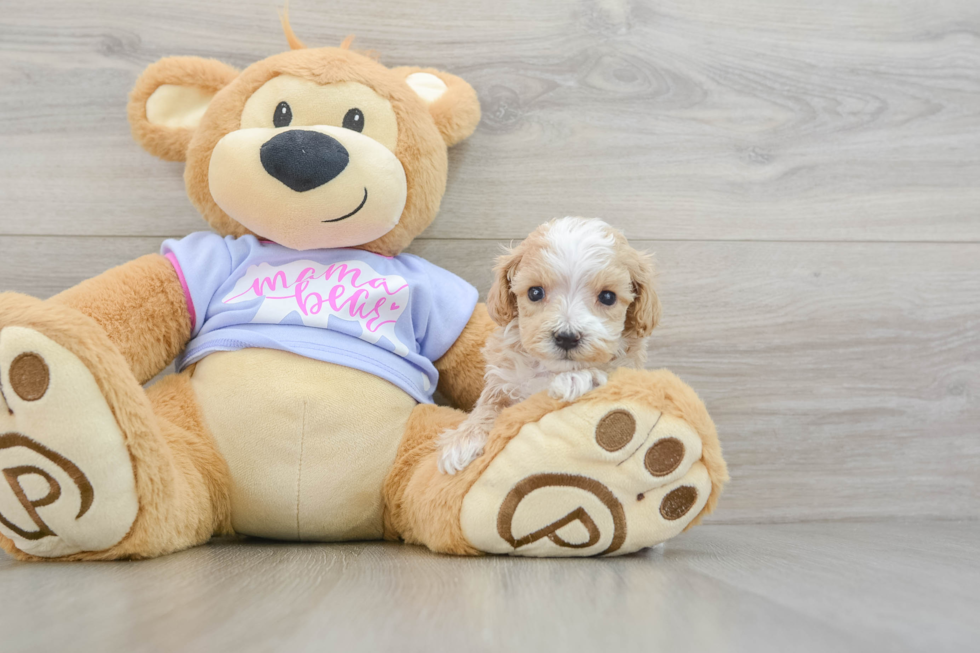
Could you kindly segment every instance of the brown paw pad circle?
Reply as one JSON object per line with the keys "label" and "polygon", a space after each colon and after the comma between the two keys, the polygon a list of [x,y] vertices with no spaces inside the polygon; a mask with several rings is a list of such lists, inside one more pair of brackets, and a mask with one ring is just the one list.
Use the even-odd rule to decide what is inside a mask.
{"label": "brown paw pad circle", "polygon": [[644,457],[644,466],[649,473],[656,477],[667,476],[676,470],[683,461],[685,454],[684,444],[678,439],[673,437],[669,437],[660,440],[648,449]]}
{"label": "brown paw pad circle", "polygon": [[596,426],[595,433],[596,442],[605,450],[609,452],[615,452],[621,450],[632,440],[636,430],[636,420],[630,412],[622,409],[616,409],[605,415]]}
{"label": "brown paw pad circle", "polygon": [[698,497],[697,489],[691,486],[681,486],[668,493],[663,499],[660,506],[660,513],[665,520],[672,521],[679,519],[688,513],[697,501]]}
{"label": "brown paw pad circle", "polygon": [[9,371],[9,378],[11,387],[20,398],[25,401],[36,401],[42,398],[49,388],[50,376],[48,367],[41,355],[31,352],[26,352],[18,355],[12,362]]}

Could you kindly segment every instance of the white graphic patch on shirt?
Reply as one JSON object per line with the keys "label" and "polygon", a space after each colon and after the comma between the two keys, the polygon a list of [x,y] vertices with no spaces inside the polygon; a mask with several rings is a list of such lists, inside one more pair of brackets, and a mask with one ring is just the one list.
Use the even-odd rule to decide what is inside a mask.
{"label": "white graphic patch on shirt", "polygon": [[405,357],[410,351],[395,335],[395,325],[409,302],[409,287],[404,278],[396,275],[382,276],[366,263],[354,260],[326,265],[300,259],[278,267],[263,263],[248,268],[244,276],[237,281],[233,290],[221,301],[226,305],[264,298],[251,323],[279,324],[290,313],[297,312],[305,326],[327,328],[329,316],[359,323],[361,328],[360,339],[375,344],[384,335],[395,347],[395,354]]}

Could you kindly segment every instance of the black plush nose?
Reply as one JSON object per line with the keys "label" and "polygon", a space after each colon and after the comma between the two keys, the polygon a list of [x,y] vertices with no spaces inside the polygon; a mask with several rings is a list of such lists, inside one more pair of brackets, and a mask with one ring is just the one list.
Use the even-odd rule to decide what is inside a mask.
{"label": "black plush nose", "polygon": [[579,344],[581,336],[578,334],[568,332],[554,333],[553,338],[558,347],[566,351],[576,348]]}
{"label": "black plush nose", "polygon": [[263,166],[268,173],[294,191],[303,192],[319,187],[337,177],[346,167],[349,161],[349,154],[342,144],[330,136],[320,132],[304,130],[290,130],[275,136],[260,147],[260,158]]}

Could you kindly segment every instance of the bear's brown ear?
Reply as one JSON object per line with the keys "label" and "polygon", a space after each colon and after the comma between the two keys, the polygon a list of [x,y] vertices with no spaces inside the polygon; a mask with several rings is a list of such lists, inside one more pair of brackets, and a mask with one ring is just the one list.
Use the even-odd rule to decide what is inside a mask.
{"label": "bear's brown ear", "polygon": [[183,162],[191,138],[214,95],[239,75],[237,70],[217,60],[194,57],[168,57],[148,66],[138,79],[130,95],[128,115],[134,137],[147,152],[166,160]]}
{"label": "bear's brown ear", "polygon": [[392,69],[404,78],[409,87],[413,89],[426,105],[447,145],[452,146],[470,136],[479,122],[481,115],[479,99],[475,90],[466,82],[457,76],[434,69],[413,67],[401,67]]}

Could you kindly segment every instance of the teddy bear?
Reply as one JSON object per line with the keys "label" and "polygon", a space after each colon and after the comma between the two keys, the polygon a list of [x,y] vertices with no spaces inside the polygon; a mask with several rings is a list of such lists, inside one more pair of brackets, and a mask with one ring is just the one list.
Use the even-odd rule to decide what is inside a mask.
{"label": "teddy bear", "polygon": [[[217,535],[241,535],[297,541],[398,540],[459,555],[589,556],[626,554],[668,540],[712,512],[728,476],[713,422],[695,392],[669,371],[617,370],[605,385],[568,404],[541,393],[501,413],[482,455],[461,472],[450,476],[437,470],[437,438],[461,422],[484,385],[482,347],[495,325],[471,284],[404,250],[435,219],[447,182],[447,148],[470,136],[481,117],[477,93],[459,77],[435,69],[385,66],[345,42],[339,47],[306,48],[283,21],[290,49],[239,70],[213,59],[169,56],[147,67],[134,85],[128,111],[134,137],[146,151],[165,160],[184,161],[187,193],[212,230],[164,242],[159,253],[138,258],[43,301],[7,291],[0,298],[0,546],[20,560],[95,560],[151,558],[205,543]],[[638,287],[629,315],[641,336],[655,327],[657,308],[653,288]],[[173,361],[177,372],[143,387]]]}

